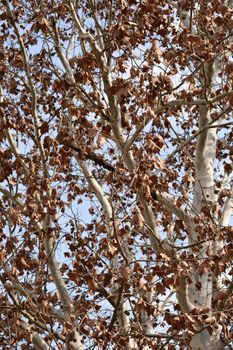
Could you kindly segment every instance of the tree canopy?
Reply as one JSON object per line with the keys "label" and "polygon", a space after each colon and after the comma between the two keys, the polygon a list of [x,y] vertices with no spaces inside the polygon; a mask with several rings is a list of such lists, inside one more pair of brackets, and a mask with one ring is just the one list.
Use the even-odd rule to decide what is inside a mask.
{"label": "tree canopy", "polygon": [[53,1],[21,0],[2,0],[0,6],[0,291],[0,342],[2,349],[71,350],[101,349],[152,350],[168,349],[220,350],[231,346],[233,331],[232,233],[233,191],[232,175],[233,133],[232,125],[233,85],[233,13],[231,1],[221,0],[61,0]]}

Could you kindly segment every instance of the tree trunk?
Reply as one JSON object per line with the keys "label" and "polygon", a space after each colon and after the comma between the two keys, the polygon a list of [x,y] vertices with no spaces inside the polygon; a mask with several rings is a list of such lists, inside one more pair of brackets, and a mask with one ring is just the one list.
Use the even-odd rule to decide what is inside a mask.
{"label": "tree trunk", "polygon": [[222,328],[221,326],[217,326],[216,325],[217,329],[214,329],[212,334],[209,333],[206,329],[197,334],[193,337],[191,342],[190,345],[191,349],[196,350],[220,350],[224,348],[226,344],[221,340],[220,336]]}

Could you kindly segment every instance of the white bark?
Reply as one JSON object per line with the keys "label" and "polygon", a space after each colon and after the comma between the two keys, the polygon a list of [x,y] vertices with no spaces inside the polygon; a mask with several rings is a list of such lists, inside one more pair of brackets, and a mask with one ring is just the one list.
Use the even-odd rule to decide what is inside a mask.
{"label": "white bark", "polygon": [[230,196],[227,200],[224,207],[221,220],[221,225],[224,226],[228,226],[230,222],[231,217],[233,214],[233,185],[230,192]]}
{"label": "white bark", "polygon": [[[195,188],[193,206],[194,214],[199,215],[203,207],[208,204],[213,204],[215,199],[214,190],[214,163],[216,148],[216,129],[212,128],[202,133],[198,138],[196,150],[195,167]],[[211,274],[206,273],[201,276],[198,271],[194,271],[192,277],[193,282],[189,287],[189,298],[192,303],[198,307],[205,306],[211,308],[212,292],[212,278]],[[200,127],[202,127],[210,121],[210,113],[205,106],[200,109]],[[212,248],[212,243],[208,241],[200,246],[198,254],[198,257],[204,259],[208,256],[206,254],[208,248]],[[197,233],[195,229],[190,237],[190,244],[196,243],[206,237],[198,237]],[[201,282],[201,287],[199,291],[195,285]]]}
{"label": "white bark", "polygon": [[[213,127],[214,125],[213,120],[211,120],[211,108],[207,104],[199,105],[199,129],[196,147],[195,164],[195,183],[193,203],[193,215],[198,216],[202,215],[201,210],[207,205],[211,207],[214,203],[215,199],[214,163],[216,148],[217,128]],[[191,311],[193,307],[197,308],[202,307],[207,307],[212,310],[212,297],[216,287],[221,285],[221,278],[216,278],[212,272],[199,273],[198,269],[193,269],[190,277],[192,282],[188,285],[184,278],[180,284],[177,296],[183,311]],[[225,345],[221,339],[221,335],[222,327],[216,323],[212,328],[212,332],[210,335],[204,324],[202,329],[192,337],[190,348],[197,350],[218,350],[223,349]],[[222,244],[218,242],[213,242],[211,238],[208,242],[208,237],[203,236],[195,230],[195,226],[193,226],[188,238],[191,245],[207,239],[206,243],[199,245],[198,253],[193,254],[198,257],[201,264],[207,257],[207,248],[216,253],[222,250]],[[208,100],[208,96],[212,88],[213,82],[217,75],[217,60],[209,63],[202,62],[199,78],[205,93],[204,99]],[[183,25],[185,27],[192,31],[192,27],[191,18],[188,13],[183,11],[178,8],[178,14]],[[227,202],[225,212],[222,219],[227,221],[229,215],[229,208]],[[187,296],[188,303],[182,303],[182,296]],[[198,27],[193,29],[199,31]],[[180,146],[184,148],[185,144]],[[212,127],[208,128],[210,124]]]}
{"label": "white bark", "polygon": [[51,350],[51,346],[50,348],[46,343],[40,336],[38,333],[34,332],[33,334],[32,341],[34,345],[37,348],[35,349],[42,350]]}
{"label": "white bark", "polygon": [[[201,209],[207,205],[213,206],[215,200],[215,196],[214,192],[215,188],[214,177],[214,163],[216,147],[217,128],[211,128],[200,134],[197,141],[195,163],[195,184],[193,206],[194,215],[201,215]],[[201,275],[198,270],[194,269],[191,276],[192,283],[188,287],[188,296],[190,301],[197,308],[207,306],[211,311],[212,307],[212,299],[214,291],[213,283],[216,280],[212,273],[207,271]],[[221,327],[217,324],[213,326],[213,333],[211,334],[205,329],[194,335],[190,345],[192,349],[214,349],[218,350],[223,349],[224,345],[220,338],[221,331]],[[211,240],[199,246],[198,257],[201,263],[207,256],[207,248],[217,250],[221,249],[221,244]],[[207,106],[200,106],[199,128],[202,128],[211,121],[210,111]],[[190,236],[190,243],[192,244],[206,238],[204,237],[199,237],[195,229]],[[199,288],[197,288],[197,284],[199,284]]]}
{"label": "white bark", "polygon": [[190,344],[190,346],[191,350],[204,350],[202,349],[209,350],[222,350],[227,345],[221,340],[220,336],[222,328],[221,326],[216,325],[216,328],[213,329],[213,332],[210,336],[210,333],[206,329],[194,336]]}

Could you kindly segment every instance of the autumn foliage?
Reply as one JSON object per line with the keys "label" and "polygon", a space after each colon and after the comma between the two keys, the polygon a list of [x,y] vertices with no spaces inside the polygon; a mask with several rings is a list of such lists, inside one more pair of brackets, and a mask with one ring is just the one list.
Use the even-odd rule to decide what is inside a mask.
{"label": "autumn foliage", "polygon": [[231,346],[233,335],[232,228],[233,186],[232,182],[233,132],[232,128],[233,82],[233,13],[231,1],[217,0],[60,0],[52,1],[21,0],[1,0],[0,5],[0,282],[0,349],[74,350],[97,349],[135,350],[190,349],[220,350]]}

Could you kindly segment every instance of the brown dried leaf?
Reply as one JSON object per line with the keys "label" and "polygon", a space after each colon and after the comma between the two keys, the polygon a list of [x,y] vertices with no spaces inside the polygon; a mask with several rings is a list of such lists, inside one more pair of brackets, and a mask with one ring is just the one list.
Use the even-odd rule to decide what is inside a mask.
{"label": "brown dried leaf", "polygon": [[120,273],[123,280],[123,281],[127,282],[129,278],[129,275],[130,271],[129,267],[125,266],[123,266],[119,268]]}
{"label": "brown dried leaf", "polygon": [[108,239],[107,243],[108,247],[108,250],[112,256],[116,254],[115,253],[118,251],[118,247],[117,249]]}
{"label": "brown dried leaf", "polygon": [[210,316],[205,319],[205,323],[210,324],[211,325],[216,323],[216,318],[214,316]]}
{"label": "brown dried leaf", "polygon": [[135,212],[134,217],[133,215],[132,222],[133,224],[139,226],[137,227],[142,228],[144,225],[145,221],[143,217],[140,212],[136,211],[138,212]]}
{"label": "brown dried leaf", "polygon": [[86,278],[88,285],[88,287],[91,295],[93,293],[97,290],[98,287],[96,282],[95,281],[93,276],[89,276]]}

